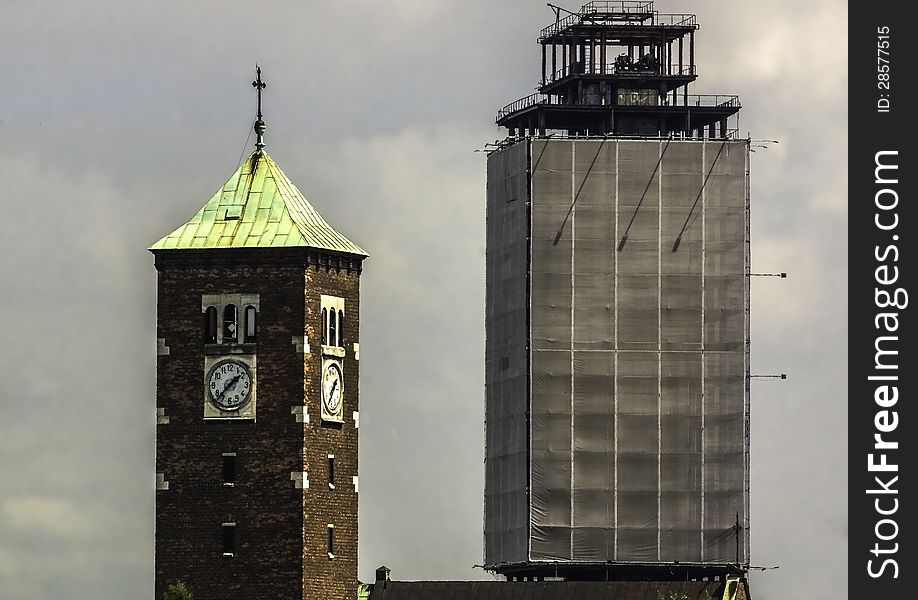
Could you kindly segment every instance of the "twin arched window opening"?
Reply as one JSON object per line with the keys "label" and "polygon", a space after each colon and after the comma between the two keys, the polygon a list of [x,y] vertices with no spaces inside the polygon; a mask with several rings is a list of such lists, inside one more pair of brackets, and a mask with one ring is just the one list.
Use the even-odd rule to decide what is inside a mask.
{"label": "twin arched window opening", "polygon": [[[241,316],[238,307],[234,304],[228,304],[223,307],[222,322],[222,336],[218,336],[219,321],[217,307],[211,306],[207,307],[204,314],[204,343],[215,344],[219,341],[223,343],[254,343],[257,339],[257,308],[250,304],[243,309]],[[344,311],[332,308],[322,308],[322,343],[329,346],[344,347],[345,343],[344,328]]]}
{"label": "twin arched window opening", "polygon": [[[239,310],[235,304],[229,304],[223,307],[222,336],[222,343],[237,343],[241,341],[248,343],[254,343],[257,338],[257,309],[251,305],[246,306],[243,312],[243,317],[241,321]],[[218,311],[216,307],[208,306],[204,314],[204,343],[211,344],[218,344]],[[240,331],[242,335],[242,340],[240,340]]]}
{"label": "twin arched window opening", "polygon": [[339,310],[324,308],[322,310],[322,341],[323,345],[342,347],[344,346],[344,315],[343,310]]}

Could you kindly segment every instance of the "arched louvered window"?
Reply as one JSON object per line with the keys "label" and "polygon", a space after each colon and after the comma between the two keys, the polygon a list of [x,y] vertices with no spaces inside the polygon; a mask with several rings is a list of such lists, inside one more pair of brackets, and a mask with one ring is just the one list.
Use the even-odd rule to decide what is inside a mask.
{"label": "arched louvered window", "polygon": [[212,306],[206,308],[204,315],[203,333],[204,339],[204,343],[212,344],[217,342],[217,309]]}
{"label": "arched louvered window", "polygon": [[328,340],[328,328],[327,309],[323,308],[322,311],[322,344],[327,346]]}
{"label": "arched louvered window", "polygon": [[343,311],[338,311],[338,344],[336,345],[343,347],[345,343],[344,340],[344,315]]}
{"label": "arched louvered window", "polygon": [[337,346],[337,331],[336,324],[337,320],[336,315],[336,311],[331,308],[328,321],[329,323],[329,336],[328,345],[333,346]]}
{"label": "arched louvered window", "polygon": [[234,343],[238,341],[238,308],[233,304],[229,304],[225,306],[223,313],[223,343]]}
{"label": "arched louvered window", "polygon": [[245,342],[255,342],[257,338],[257,312],[255,306],[250,305],[245,308]]}

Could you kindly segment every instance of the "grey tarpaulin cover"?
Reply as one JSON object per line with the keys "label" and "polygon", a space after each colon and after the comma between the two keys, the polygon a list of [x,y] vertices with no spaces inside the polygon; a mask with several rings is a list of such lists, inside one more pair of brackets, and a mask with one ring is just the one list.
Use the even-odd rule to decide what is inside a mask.
{"label": "grey tarpaulin cover", "polygon": [[487,268],[485,565],[533,561],[736,562],[736,514],[741,522],[739,562],[748,561],[748,141],[742,140],[531,139],[491,153],[488,164]]}

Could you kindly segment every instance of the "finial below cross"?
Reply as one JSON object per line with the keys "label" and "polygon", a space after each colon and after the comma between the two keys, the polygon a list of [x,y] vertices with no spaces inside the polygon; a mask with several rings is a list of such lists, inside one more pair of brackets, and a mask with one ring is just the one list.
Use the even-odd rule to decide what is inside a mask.
{"label": "finial below cross", "polygon": [[256,88],[257,94],[257,119],[254,125],[254,129],[257,135],[256,143],[256,147],[259,151],[265,146],[263,137],[266,127],[262,117],[261,101],[262,99],[262,90],[266,88],[266,84],[261,79],[261,68],[256,64],[256,72],[257,76],[256,80],[252,82],[252,86]]}

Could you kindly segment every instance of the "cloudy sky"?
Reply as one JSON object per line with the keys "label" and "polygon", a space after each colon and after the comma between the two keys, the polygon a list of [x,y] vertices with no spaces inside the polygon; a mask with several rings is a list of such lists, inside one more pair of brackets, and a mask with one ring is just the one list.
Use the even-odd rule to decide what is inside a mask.
{"label": "cloudy sky", "polygon": [[[464,579],[488,577],[480,569],[483,473],[483,347],[485,158],[474,150],[504,135],[493,123],[497,108],[532,91],[539,74],[538,30],[554,18],[542,0],[350,0],[346,3],[287,1],[236,2],[0,0],[0,183],[0,595],[6,600],[150,598],[152,594],[155,272],[147,246],[190,216],[234,170],[245,147],[253,116],[253,63],[264,67],[268,151],[329,221],[369,251],[362,288],[360,576],[367,581],[384,562],[398,579]],[[752,155],[753,270],[789,272],[789,278],[753,280],[753,372],[790,374],[787,382],[753,382],[752,562],[781,569],[752,576],[756,599],[846,597],[847,528],[847,370],[846,3],[837,0],[730,2],[723,0],[657,0],[661,12],[696,12],[703,28],[697,37],[698,93],[739,93],[743,102],[741,129],[753,138],[781,141]],[[410,305],[416,317],[409,325],[400,315]]]}

